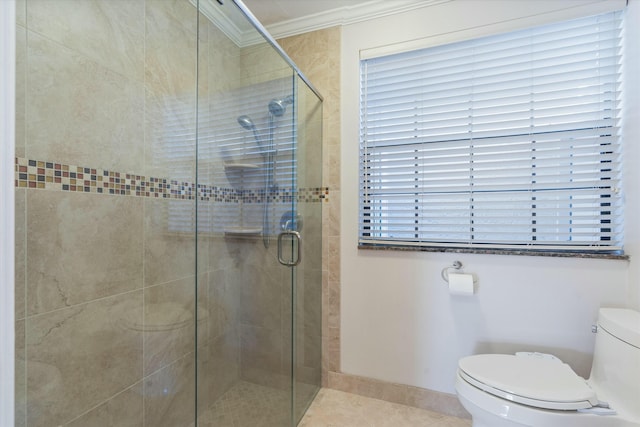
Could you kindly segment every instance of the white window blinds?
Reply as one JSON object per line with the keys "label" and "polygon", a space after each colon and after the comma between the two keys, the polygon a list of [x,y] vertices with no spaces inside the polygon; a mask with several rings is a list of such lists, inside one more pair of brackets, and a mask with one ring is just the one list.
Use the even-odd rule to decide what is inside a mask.
{"label": "white window blinds", "polygon": [[622,11],[608,14],[361,61],[360,197],[359,218],[360,245],[371,244],[617,252],[622,251],[622,203],[620,191],[620,161],[619,106]]}

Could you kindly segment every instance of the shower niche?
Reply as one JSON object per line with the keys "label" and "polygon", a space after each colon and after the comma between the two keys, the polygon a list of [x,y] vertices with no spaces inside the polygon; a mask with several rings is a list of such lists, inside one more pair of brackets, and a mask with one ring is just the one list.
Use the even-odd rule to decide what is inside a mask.
{"label": "shower niche", "polygon": [[231,185],[232,191],[237,193],[238,214],[233,221],[231,220],[226,223],[223,230],[224,236],[228,238],[257,238],[261,235],[263,231],[261,227],[256,226],[255,221],[246,221],[246,216],[244,210],[245,203],[244,196],[246,192],[245,190],[249,188],[247,184],[251,184],[255,179],[255,175],[261,174],[260,170],[261,166],[257,163],[247,163],[249,162],[239,163],[233,162],[231,163],[224,163],[223,167],[227,178]]}

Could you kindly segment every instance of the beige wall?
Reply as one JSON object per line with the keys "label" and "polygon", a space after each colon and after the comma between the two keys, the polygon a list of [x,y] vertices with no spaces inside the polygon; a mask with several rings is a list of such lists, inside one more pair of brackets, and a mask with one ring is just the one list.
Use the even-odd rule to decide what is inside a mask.
{"label": "beige wall", "polygon": [[[193,216],[194,194],[179,185],[195,182],[195,133],[197,12],[187,1],[139,0],[108,2],[30,0],[18,2],[17,24],[17,155],[20,175],[16,192],[16,373],[16,425],[96,425],[106,421],[114,425],[176,426],[192,422],[195,382],[195,237],[172,230],[169,217],[178,210]],[[235,318],[210,302],[229,284],[218,277],[231,277],[233,251],[216,250],[215,263],[209,255],[210,240],[199,241],[199,341],[204,343],[232,342],[228,349],[202,345],[200,370],[218,378],[215,386],[201,380],[202,396],[219,395],[238,375],[237,344],[225,338]],[[204,47],[210,38],[221,36],[203,19],[199,37]],[[189,135],[177,157],[170,152],[174,132]],[[207,69],[202,69],[201,95],[208,91]],[[237,297],[226,293],[226,301]]]}
{"label": "beige wall", "polygon": [[339,248],[340,226],[339,216],[340,206],[340,58],[341,27],[335,27],[308,33],[278,40],[278,42],[323,96],[322,153],[323,187],[329,187],[329,196],[322,211],[323,265],[322,327],[323,339],[323,385],[328,385],[328,371],[340,371],[340,255]]}

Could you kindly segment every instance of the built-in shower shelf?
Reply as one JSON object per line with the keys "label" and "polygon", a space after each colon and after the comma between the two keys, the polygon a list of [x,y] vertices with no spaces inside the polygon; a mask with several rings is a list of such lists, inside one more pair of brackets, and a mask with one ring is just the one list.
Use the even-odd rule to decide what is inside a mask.
{"label": "built-in shower shelf", "polygon": [[237,171],[254,170],[259,168],[259,165],[252,163],[226,163],[225,162],[224,167],[226,171]]}
{"label": "built-in shower shelf", "polygon": [[236,227],[231,227],[224,230],[225,236],[228,237],[255,237],[260,236],[262,232],[262,228]]}

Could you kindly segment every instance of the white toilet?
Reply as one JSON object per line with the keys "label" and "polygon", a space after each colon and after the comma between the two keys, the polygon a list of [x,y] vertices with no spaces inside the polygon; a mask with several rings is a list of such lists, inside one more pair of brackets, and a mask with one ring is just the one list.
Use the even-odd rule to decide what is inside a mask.
{"label": "white toilet", "polygon": [[515,355],[493,354],[474,355],[460,359],[456,382],[456,390],[461,403],[472,415],[473,427],[507,427],[520,426],[555,427],[640,427],[640,312],[626,309],[602,308],[599,312],[598,324],[593,361],[590,378],[586,381],[573,372],[569,366],[553,356],[539,353],[519,353]]}

